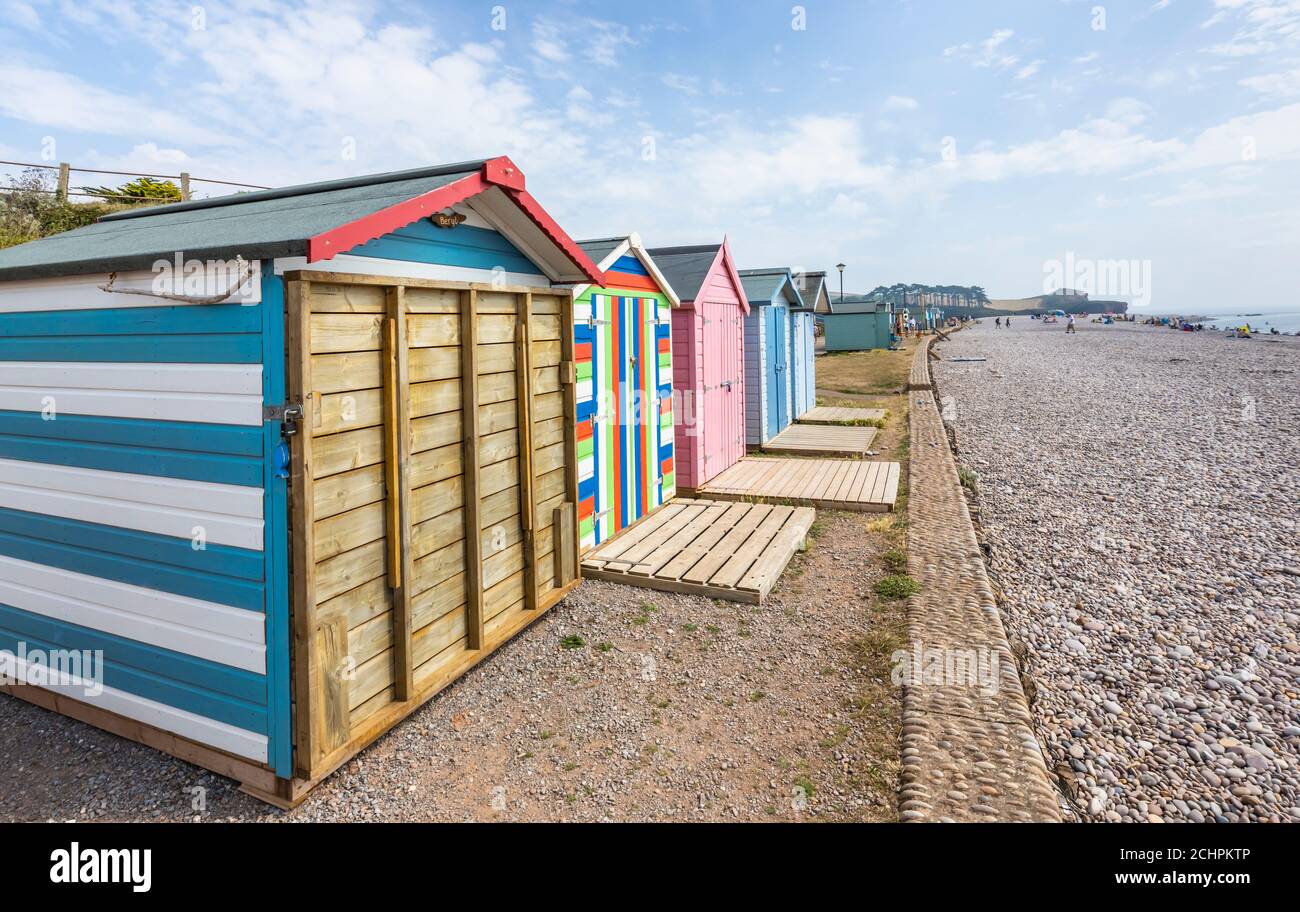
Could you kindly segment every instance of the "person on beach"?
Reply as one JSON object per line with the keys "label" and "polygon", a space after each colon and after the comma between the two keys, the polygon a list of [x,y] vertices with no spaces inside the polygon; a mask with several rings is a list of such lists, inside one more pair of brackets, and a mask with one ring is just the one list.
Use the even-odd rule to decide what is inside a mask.
{"label": "person on beach", "polygon": [[1002,324],[1002,322],[1001,317],[997,317],[995,321],[997,327],[1000,328]]}
{"label": "person on beach", "polygon": [[1066,334],[1076,334],[1075,321],[1075,316],[1071,314],[1067,317]]}

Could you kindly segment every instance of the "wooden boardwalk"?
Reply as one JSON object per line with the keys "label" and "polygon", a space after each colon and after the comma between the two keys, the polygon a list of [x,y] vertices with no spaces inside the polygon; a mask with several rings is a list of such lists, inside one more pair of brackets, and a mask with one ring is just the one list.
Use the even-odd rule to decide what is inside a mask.
{"label": "wooden boardwalk", "polygon": [[756,604],[762,603],[796,551],[801,550],[816,513],[812,508],[682,499],[672,501],[646,519],[590,552],[582,562],[583,577],[657,589]]}
{"label": "wooden boardwalk", "polygon": [[811,409],[803,415],[796,419],[797,423],[813,425],[852,425],[883,420],[887,414],[885,409],[820,406]]}
{"label": "wooden boardwalk", "polygon": [[899,463],[859,460],[747,457],[722,472],[696,492],[699,496],[720,499],[798,503],[820,508],[867,512],[884,512],[892,510],[897,498],[900,470]]}
{"label": "wooden boardwalk", "polygon": [[782,455],[829,456],[867,456],[877,432],[875,427],[842,425],[793,424],[778,434],[761,447],[764,452]]}

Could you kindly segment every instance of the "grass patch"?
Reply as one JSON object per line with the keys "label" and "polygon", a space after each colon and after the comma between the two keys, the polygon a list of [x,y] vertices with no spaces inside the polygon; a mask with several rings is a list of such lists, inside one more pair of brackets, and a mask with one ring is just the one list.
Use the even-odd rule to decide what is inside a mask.
{"label": "grass patch", "polygon": [[585,639],[580,635],[576,634],[571,634],[566,636],[562,639],[560,644],[563,649],[575,649],[584,647],[586,643]]}
{"label": "grass patch", "polygon": [[909,339],[898,352],[880,349],[867,351],[829,353],[817,359],[817,385],[825,389],[863,395],[891,394],[904,388],[909,377],[915,341]]}
{"label": "grass patch", "polygon": [[894,599],[902,599],[910,597],[920,591],[920,584],[908,575],[902,574],[893,574],[883,578],[877,582],[873,588],[876,594],[883,598]]}
{"label": "grass patch", "polygon": [[905,570],[907,565],[907,554],[901,550],[897,549],[891,549],[882,554],[882,559],[888,568],[895,573],[899,573]]}
{"label": "grass patch", "polygon": [[958,466],[958,473],[961,485],[972,494],[978,494],[978,478],[977,473],[973,470],[963,466]]}

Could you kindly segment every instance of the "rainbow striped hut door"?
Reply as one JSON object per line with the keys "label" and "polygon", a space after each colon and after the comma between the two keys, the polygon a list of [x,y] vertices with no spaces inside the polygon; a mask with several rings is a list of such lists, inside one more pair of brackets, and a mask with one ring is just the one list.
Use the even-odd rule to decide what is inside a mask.
{"label": "rainbow striped hut door", "polygon": [[577,374],[577,453],[579,461],[579,519],[581,546],[586,549],[603,542],[672,498],[675,490],[670,335],[670,303],[659,294],[618,293],[618,289],[590,289],[575,302],[575,358]]}

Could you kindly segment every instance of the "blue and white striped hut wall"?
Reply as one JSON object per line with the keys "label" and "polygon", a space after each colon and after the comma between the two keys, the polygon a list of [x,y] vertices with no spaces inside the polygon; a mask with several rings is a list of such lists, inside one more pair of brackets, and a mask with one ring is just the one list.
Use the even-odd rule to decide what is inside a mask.
{"label": "blue and white striped hut wall", "polygon": [[151,271],[118,275],[105,292],[105,274],[0,282],[0,646],[22,661],[35,650],[102,650],[102,691],[95,695],[72,679],[50,687],[128,718],[288,771],[287,581],[273,572],[268,553],[285,545],[284,481],[274,473],[279,427],[263,421],[264,406],[283,403],[283,303],[278,282],[253,262],[237,294],[219,305],[184,304],[128,293],[149,290],[156,277]]}

